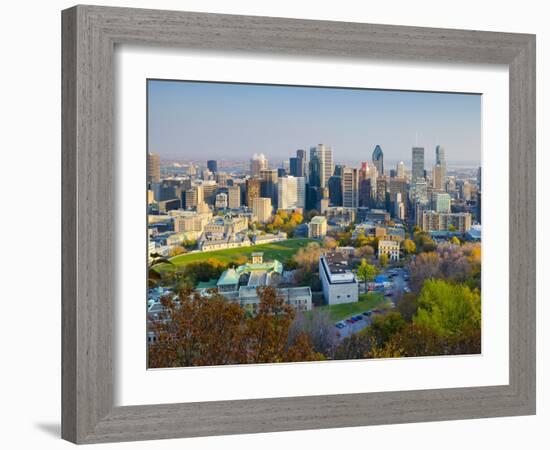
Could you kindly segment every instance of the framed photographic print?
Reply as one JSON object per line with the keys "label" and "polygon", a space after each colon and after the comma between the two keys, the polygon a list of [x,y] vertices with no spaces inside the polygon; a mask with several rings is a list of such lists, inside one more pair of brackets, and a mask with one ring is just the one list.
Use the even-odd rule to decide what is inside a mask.
{"label": "framed photographic print", "polygon": [[201,436],[529,414],[535,413],[535,41],[532,35],[85,6],[63,10],[63,438],[80,443]]}

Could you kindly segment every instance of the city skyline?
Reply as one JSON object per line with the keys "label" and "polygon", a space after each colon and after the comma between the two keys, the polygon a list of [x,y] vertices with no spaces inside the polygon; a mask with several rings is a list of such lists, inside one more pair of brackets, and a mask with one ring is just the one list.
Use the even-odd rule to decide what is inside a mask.
{"label": "city skyline", "polygon": [[372,152],[377,145],[381,145],[387,164],[403,160],[410,167],[412,146],[425,147],[425,165],[435,164],[435,149],[438,144],[445,147],[448,164],[480,165],[481,153],[481,96],[472,94],[438,93],[261,85],[149,80],[148,85],[149,138],[148,149],[166,160],[201,160],[207,152],[211,159],[230,161],[248,160],[253,153],[265,153],[274,162],[289,158],[300,148],[307,149],[322,142],[331,146],[341,162],[371,161]]}

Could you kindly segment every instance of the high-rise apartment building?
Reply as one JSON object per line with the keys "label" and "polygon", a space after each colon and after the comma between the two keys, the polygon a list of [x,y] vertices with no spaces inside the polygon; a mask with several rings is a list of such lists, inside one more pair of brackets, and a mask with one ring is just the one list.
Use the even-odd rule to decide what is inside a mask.
{"label": "high-rise apartment building", "polygon": [[412,147],[412,182],[413,186],[419,179],[424,178],[424,147]]}
{"label": "high-rise apartment building", "polygon": [[289,176],[280,178],[278,184],[278,209],[289,210],[300,208],[305,208],[305,179],[302,177],[297,177]]}
{"label": "high-rise apartment building", "polygon": [[379,175],[384,175],[384,157],[383,152],[380,146],[381,145],[376,145],[374,150],[372,156],[373,165],[375,166],[377,170]]}
{"label": "high-rise apartment building", "polygon": [[342,205],[345,207],[349,207],[354,208],[358,207],[359,191],[359,178],[358,169],[345,167],[343,170],[342,177]]}
{"label": "high-rise apartment building", "polygon": [[471,214],[466,212],[458,213],[440,213],[433,211],[428,211],[424,210],[422,214],[421,228],[425,231],[448,231],[452,227],[462,234],[470,230],[471,226]]}
{"label": "high-rise apartment building", "polygon": [[147,181],[151,183],[160,183],[160,158],[158,154],[148,153],[147,156]]}
{"label": "high-rise apartment building", "polygon": [[270,217],[271,217],[273,208],[272,207],[271,198],[258,197],[253,199],[252,204],[253,215],[255,216],[257,221],[261,223],[265,223],[269,221]]}

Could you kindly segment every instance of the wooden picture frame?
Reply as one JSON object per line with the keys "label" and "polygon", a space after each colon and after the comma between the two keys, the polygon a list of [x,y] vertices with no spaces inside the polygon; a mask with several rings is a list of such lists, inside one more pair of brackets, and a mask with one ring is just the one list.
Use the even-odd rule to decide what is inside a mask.
{"label": "wooden picture frame", "polygon": [[[259,17],[89,6],[76,6],[62,12],[62,234],[62,437],[76,443],[88,443],[280,431],[535,414],[535,213],[535,35]],[[113,256],[114,148],[113,129],[113,56],[115,45],[127,43],[199,49],[355,58],[386,58],[422,61],[503,64],[509,67],[510,105],[509,113],[510,173],[509,385],[496,386],[246,400],[113,407],[113,324],[115,271]]]}

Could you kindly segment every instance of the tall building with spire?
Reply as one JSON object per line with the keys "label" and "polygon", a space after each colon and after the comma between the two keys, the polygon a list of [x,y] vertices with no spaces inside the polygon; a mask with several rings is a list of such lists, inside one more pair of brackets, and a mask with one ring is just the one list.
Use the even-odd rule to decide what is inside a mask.
{"label": "tall building with spire", "polygon": [[377,170],[380,176],[384,175],[384,161],[383,163],[384,157],[383,152],[380,146],[381,145],[376,145],[372,155],[372,159],[373,163]]}

